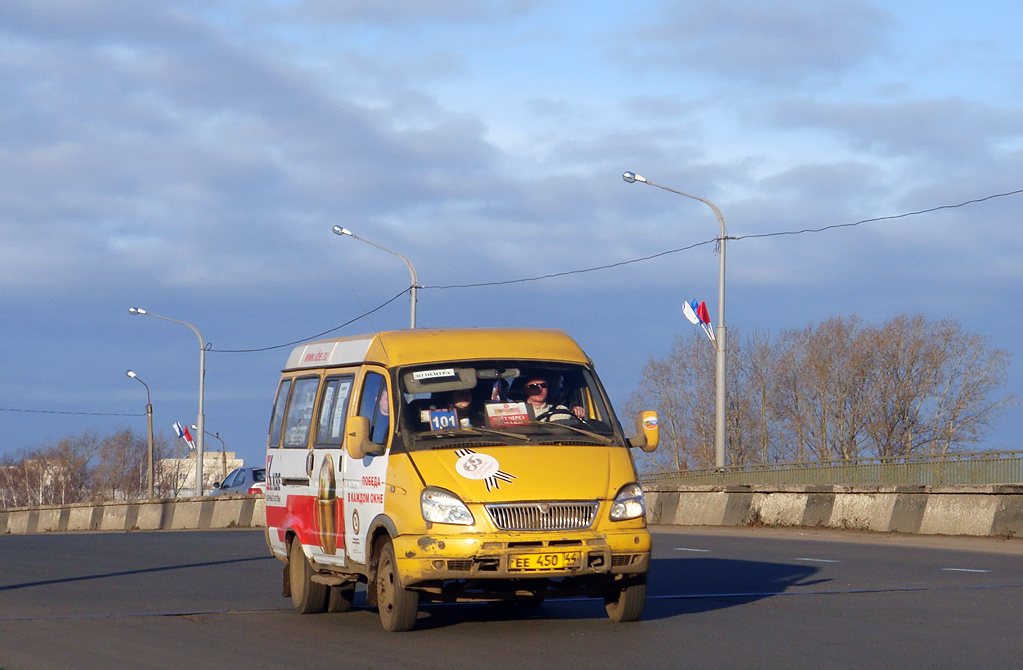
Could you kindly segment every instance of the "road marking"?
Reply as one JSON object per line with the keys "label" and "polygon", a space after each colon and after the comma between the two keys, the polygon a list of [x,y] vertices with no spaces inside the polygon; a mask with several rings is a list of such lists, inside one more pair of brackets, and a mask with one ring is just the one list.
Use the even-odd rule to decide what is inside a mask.
{"label": "road marking", "polygon": [[795,560],[799,561],[808,562],[833,563],[839,563],[842,561],[834,559],[812,558],[796,558]]}
{"label": "road marking", "polygon": [[903,587],[814,591],[785,591],[781,590],[771,591],[694,594],[647,594],[647,600],[680,600],[713,599],[744,598],[780,596],[820,596],[903,593],[962,591],[996,589],[1022,589],[1023,585],[1017,584],[993,584],[989,585],[967,586],[909,587]]}
{"label": "road marking", "polygon": [[970,573],[990,573],[992,570],[980,569],[952,568],[942,568],[943,571],[963,572]]}
{"label": "road marking", "polygon": [[711,551],[707,549],[688,548],[684,548],[678,547],[680,548],[675,548],[676,551],[697,552],[702,553],[706,553]]}

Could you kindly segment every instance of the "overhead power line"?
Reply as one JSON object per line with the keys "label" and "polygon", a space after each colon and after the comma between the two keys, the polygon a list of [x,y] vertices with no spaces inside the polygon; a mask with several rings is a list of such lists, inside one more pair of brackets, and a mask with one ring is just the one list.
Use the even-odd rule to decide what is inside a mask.
{"label": "overhead power line", "polygon": [[[711,244],[718,244],[719,238],[712,238],[682,247],[628,260],[586,268],[508,280],[460,284],[417,286],[421,289],[444,290],[491,287],[538,281],[605,270],[648,261]],[[956,204],[938,206],[925,209],[893,215],[870,218],[849,223],[837,224],[814,228],[737,236],[728,236],[729,240],[738,240],[818,233],[836,229],[856,227],[868,223],[895,220],[945,210],[955,209],[995,199],[1023,194],[1023,188],[969,200]],[[253,353],[273,350],[296,345],[332,333],[373,314],[409,292],[413,287],[409,287],[380,305],[335,327],[317,334],[283,344],[251,349],[208,349],[212,352],[223,353]]]}
{"label": "overhead power line", "polygon": [[410,292],[411,287],[409,287],[378,306],[344,323],[325,331],[307,337],[282,344],[258,348],[246,349],[220,349],[210,348],[209,351],[220,353],[250,353],[263,352],[291,346],[312,340],[334,332],[373,314],[402,296]]}
{"label": "overhead power line", "polygon": [[32,413],[45,414],[68,415],[101,416],[134,417],[140,417],[147,415],[143,413],[118,413],[86,412],[65,411],[49,410],[19,409],[9,408],[0,408],[0,411],[5,412]]}

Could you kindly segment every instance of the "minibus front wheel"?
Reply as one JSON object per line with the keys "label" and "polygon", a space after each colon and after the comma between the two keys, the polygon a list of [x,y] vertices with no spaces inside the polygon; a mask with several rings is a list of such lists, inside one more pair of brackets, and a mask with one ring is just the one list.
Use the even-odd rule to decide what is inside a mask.
{"label": "minibus front wheel", "polygon": [[393,545],[390,539],[386,537],[383,541],[379,555],[376,578],[377,605],[382,627],[389,632],[402,632],[410,630],[414,625],[418,614],[419,592],[405,589],[401,584],[397,567]]}
{"label": "minibus front wheel", "polygon": [[629,622],[638,620],[641,616],[645,607],[646,595],[646,574],[639,577],[634,578],[622,586],[605,592],[604,598],[606,612],[611,620],[617,622]]}

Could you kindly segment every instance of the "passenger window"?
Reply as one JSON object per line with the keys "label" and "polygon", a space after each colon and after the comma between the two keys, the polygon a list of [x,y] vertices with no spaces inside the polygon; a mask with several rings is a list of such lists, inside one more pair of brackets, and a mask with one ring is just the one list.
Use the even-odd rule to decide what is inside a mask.
{"label": "passenger window", "polygon": [[343,444],[345,425],[354,376],[349,374],[344,376],[327,378],[319,411],[319,420],[315,442],[316,446],[339,447]]}
{"label": "passenger window", "polygon": [[271,420],[270,431],[268,446],[271,448],[276,448],[280,446],[284,412],[292,380],[290,379],[284,379],[280,384]]}
{"label": "passenger window", "polygon": [[382,374],[370,371],[365,377],[362,391],[359,415],[368,418],[370,422],[370,442],[377,444],[386,444],[390,426],[390,406],[387,391],[386,381]]}
{"label": "passenger window", "polygon": [[285,419],[283,447],[288,448],[305,448],[308,444],[312,417],[319,380],[318,378],[303,378],[295,381]]}

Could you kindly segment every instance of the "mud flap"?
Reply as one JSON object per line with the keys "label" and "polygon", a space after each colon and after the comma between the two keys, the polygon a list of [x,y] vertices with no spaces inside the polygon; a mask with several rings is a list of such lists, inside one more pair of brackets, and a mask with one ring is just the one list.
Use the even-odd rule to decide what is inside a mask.
{"label": "mud flap", "polygon": [[291,597],[290,570],[290,564],[286,563],[283,568],[282,597]]}

